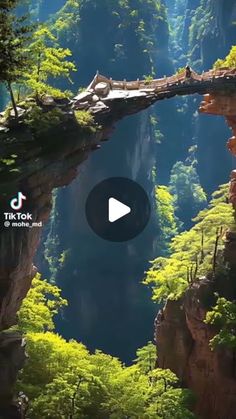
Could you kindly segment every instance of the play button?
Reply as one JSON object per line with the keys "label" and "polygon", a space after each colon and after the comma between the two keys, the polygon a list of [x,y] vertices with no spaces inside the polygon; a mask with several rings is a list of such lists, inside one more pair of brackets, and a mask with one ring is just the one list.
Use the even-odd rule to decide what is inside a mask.
{"label": "play button", "polygon": [[113,223],[114,222],[125,216],[131,212],[131,208],[114,198],[110,198],[109,201],[109,205],[108,216],[109,222]]}
{"label": "play button", "polygon": [[96,185],[89,194],[86,203],[86,214],[87,220],[92,230],[103,239],[116,242],[122,242],[132,239],[142,232],[147,225],[150,215],[150,204],[146,193],[140,185],[130,179],[119,177],[114,177],[105,180]]}

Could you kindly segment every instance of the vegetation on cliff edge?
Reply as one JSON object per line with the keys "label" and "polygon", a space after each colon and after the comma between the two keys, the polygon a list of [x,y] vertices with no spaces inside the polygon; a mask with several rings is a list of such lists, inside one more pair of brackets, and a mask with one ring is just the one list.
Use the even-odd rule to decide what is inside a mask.
{"label": "vegetation on cliff edge", "polygon": [[63,77],[70,81],[70,76],[71,72],[76,71],[75,65],[69,59],[71,55],[71,51],[67,48],[61,48],[56,37],[46,26],[39,24],[34,26],[27,24],[27,19],[23,17],[16,18],[16,8],[18,1],[12,1],[8,0],[4,4],[0,6],[0,22],[1,26],[0,37],[0,57],[2,57],[0,64],[0,82],[5,84],[10,94],[11,101],[15,116],[18,117],[18,113],[17,102],[28,95],[35,96],[37,100],[42,95],[49,94],[55,97],[67,97],[69,92],[61,90],[55,86],[55,79]]}
{"label": "vegetation on cliff edge", "polygon": [[185,231],[173,238],[170,248],[172,253],[170,257],[159,257],[152,262],[152,266],[146,274],[144,283],[152,287],[153,293],[153,300],[158,301],[162,301],[168,299],[174,300],[179,298],[184,293],[188,286],[200,277],[205,276],[209,274],[213,275],[227,268],[223,262],[221,254],[224,246],[224,235],[228,228],[235,228],[234,212],[231,204],[227,204],[228,185],[223,185],[214,194],[208,208],[199,212],[198,216],[194,219],[195,224],[189,231]]}
{"label": "vegetation on cliff edge", "polygon": [[219,59],[215,62],[214,67],[214,68],[218,69],[223,68],[231,68],[235,69],[236,67],[236,46],[232,46],[230,51],[228,55],[223,59]]}
{"label": "vegetation on cliff edge", "polygon": [[217,331],[217,332],[214,336],[210,341],[210,345],[213,350],[219,347],[225,347],[235,351],[236,347],[236,301],[229,301],[223,297],[218,297],[215,306],[207,313],[205,322],[208,324],[213,325]]}

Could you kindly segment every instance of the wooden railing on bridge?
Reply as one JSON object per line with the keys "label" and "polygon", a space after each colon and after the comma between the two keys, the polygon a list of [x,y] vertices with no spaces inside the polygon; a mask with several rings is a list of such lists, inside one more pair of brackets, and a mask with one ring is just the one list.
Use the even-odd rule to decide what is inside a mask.
{"label": "wooden railing on bridge", "polygon": [[199,74],[194,71],[191,71],[191,77],[186,77],[185,71],[178,74],[173,75],[173,76],[156,79],[148,79],[132,81],[122,80],[124,81],[119,81],[111,79],[97,73],[90,85],[88,86],[87,90],[94,89],[97,84],[103,82],[109,85],[111,90],[148,90],[158,92],[159,90],[162,91],[169,88],[169,87],[180,86],[187,83],[192,84],[195,82],[210,82],[219,79],[236,79],[236,69],[221,68],[223,69],[215,69]]}

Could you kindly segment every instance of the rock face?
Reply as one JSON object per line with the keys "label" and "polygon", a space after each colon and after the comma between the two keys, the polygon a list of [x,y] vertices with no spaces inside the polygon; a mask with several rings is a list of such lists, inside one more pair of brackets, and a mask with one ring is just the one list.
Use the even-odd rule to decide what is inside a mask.
{"label": "rock face", "polygon": [[[51,193],[54,188],[69,184],[77,173],[77,166],[88,157],[89,151],[93,150],[102,137],[102,131],[98,134],[87,131],[80,130],[73,119],[69,118],[67,122],[54,129],[50,130],[45,136],[33,137],[28,129],[20,126],[1,135],[1,156],[0,187],[2,199],[0,206],[1,217],[0,238],[0,330],[6,329],[16,323],[16,313],[29,288],[36,269],[31,264],[39,242],[42,226],[48,218],[51,208]],[[22,211],[31,214],[33,222],[39,224],[31,228],[24,227],[20,228],[4,226],[5,214],[11,212],[10,199],[17,195],[18,191],[22,191],[27,198]],[[11,169],[5,164],[12,154],[16,157]]]}
{"label": "rock face", "polygon": [[[230,152],[233,156],[236,156],[236,113],[235,109],[236,105],[236,95],[233,93],[227,95],[223,94],[218,94],[213,93],[204,95],[204,99],[200,105],[199,112],[203,113],[216,115],[220,115],[224,116],[228,125],[231,129],[234,135],[229,139],[227,143],[227,147]],[[236,210],[236,172],[234,169],[231,173],[230,187],[229,196],[229,200],[233,205]]]}
{"label": "rock face", "polygon": [[204,323],[205,316],[209,306],[214,297],[214,293],[216,289],[216,284],[212,281],[208,279],[204,279],[199,282],[194,284],[186,293],[182,299],[178,301],[168,301],[162,314],[157,316],[155,336],[158,348],[158,366],[162,368],[169,368],[176,373],[183,384],[193,390],[197,398],[195,411],[198,416],[203,419],[234,419],[236,408],[236,371],[235,356],[232,351],[226,350],[211,351],[209,344],[209,340],[214,336],[214,331],[211,326]]}
{"label": "rock face", "polygon": [[13,395],[13,390],[16,379],[18,372],[23,366],[26,357],[25,354],[25,343],[20,334],[16,332],[2,332],[0,335],[0,369],[1,373],[0,388],[0,418],[21,418],[21,416],[16,416],[17,412],[19,415],[19,410],[17,405],[17,401],[13,403],[12,401]]}
{"label": "rock face", "polygon": [[[42,227],[48,219],[52,205],[52,190],[56,187],[67,185],[76,177],[78,165],[87,158],[90,151],[96,149],[98,142],[103,138],[103,131],[95,132],[88,129],[83,129],[77,124],[73,115],[68,114],[62,124],[49,130],[45,135],[37,135],[21,124],[1,132],[0,191],[1,195],[0,212],[0,324],[0,330],[7,329],[17,322],[16,315],[19,308],[29,289],[36,270],[33,264],[33,260],[39,243]],[[23,366],[24,357],[24,347],[21,335],[10,332],[0,334],[0,418],[21,418],[17,402],[12,402],[13,389],[17,373]],[[4,213],[14,213],[18,215],[21,211],[13,211],[10,206],[10,200],[17,195],[20,190],[27,198],[22,209],[22,213],[29,213],[32,217],[30,223],[34,223],[38,225],[30,228],[23,226],[19,228],[13,226],[3,225],[6,220]],[[13,222],[22,222],[17,220]]]}
{"label": "rock face", "polygon": [[217,115],[221,115],[225,116],[228,126],[233,130],[233,135],[228,141],[227,145],[230,152],[236,157],[236,117],[235,113],[236,113],[235,109],[236,103],[236,95],[233,93],[227,95],[223,94],[210,94],[204,95],[204,99],[200,106],[199,111],[202,113]]}

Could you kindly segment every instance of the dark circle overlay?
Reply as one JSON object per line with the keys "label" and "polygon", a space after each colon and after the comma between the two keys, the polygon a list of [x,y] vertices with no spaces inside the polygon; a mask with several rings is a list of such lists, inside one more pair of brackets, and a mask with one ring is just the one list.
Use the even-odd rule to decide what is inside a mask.
{"label": "dark circle overlay", "polygon": [[[146,193],[142,187],[137,183],[130,179],[122,177],[111,177],[97,184],[91,191],[88,196],[86,203],[86,215],[88,223],[94,232],[103,239],[114,242],[122,242],[130,240],[134,238],[143,231],[149,221],[151,210],[150,202]],[[131,208],[131,212],[128,214],[112,223],[108,220],[108,204],[110,198],[114,198],[124,204]]]}

